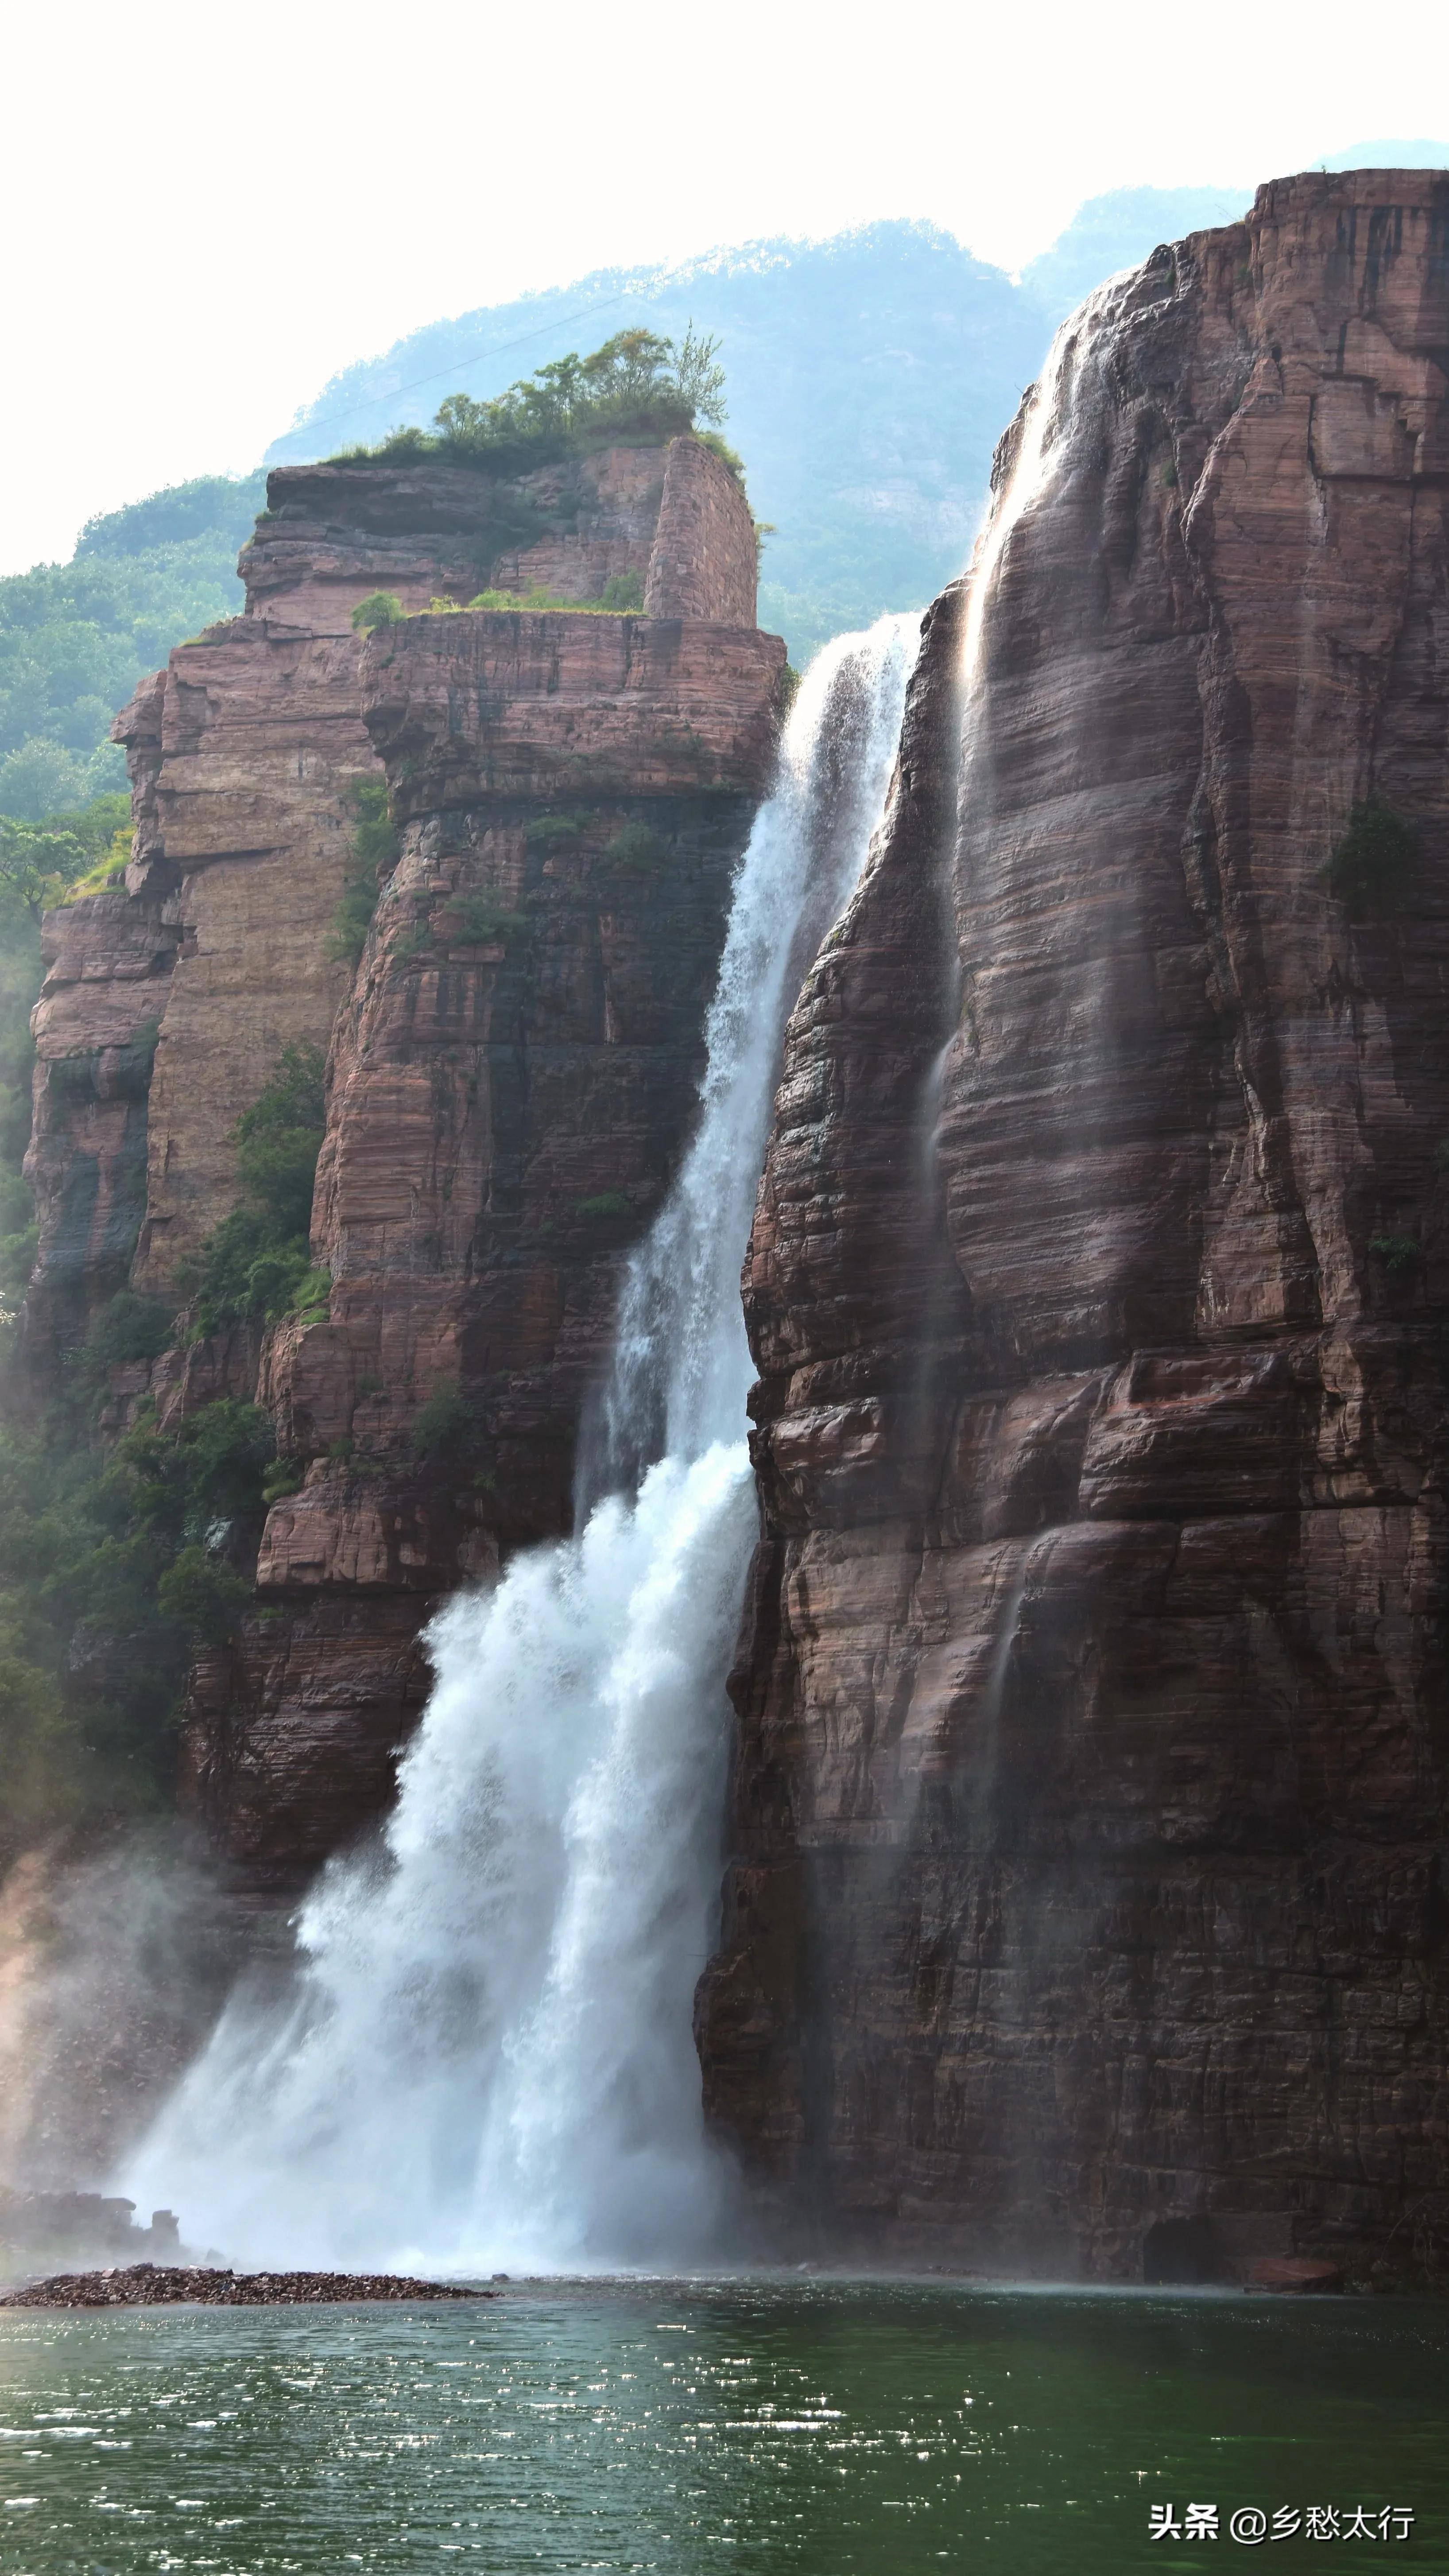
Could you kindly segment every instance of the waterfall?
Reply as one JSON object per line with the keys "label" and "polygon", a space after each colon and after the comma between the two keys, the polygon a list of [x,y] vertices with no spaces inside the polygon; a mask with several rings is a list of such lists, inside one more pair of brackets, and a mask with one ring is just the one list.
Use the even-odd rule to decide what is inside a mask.
{"label": "waterfall", "polygon": [[890,618],[823,651],[803,681],[785,733],[775,793],[759,814],[740,866],[712,1011],[697,1131],[674,1189],[626,1276],[612,1375],[580,1449],[581,1524],[574,1537],[518,1558],[491,1591],[455,1599],[428,1632],[436,1685],[401,1769],[396,1807],[370,1852],[328,1865],[297,1919],[297,1968],[283,1997],[238,1994],[121,2181],[138,2203],[179,2206],[189,2241],[249,2262],[483,2271],[679,2262],[724,2249],[730,2214],[729,2173],[705,2140],[691,2024],[693,1989],[710,1947],[718,1889],[727,1725],[724,1684],[756,1522],[743,1410],[751,1373],[738,1287],[787,1016],[810,956],[860,874],[894,760],[918,620]]}
{"label": "waterfall", "polygon": [[1057,440],[1070,393],[1073,370],[1092,343],[1121,280],[1113,278],[1094,290],[1058,328],[1038,380],[1027,392],[1004,473],[974,549],[963,624],[962,671],[966,694],[965,739],[971,741],[970,697],[979,684],[987,619],[1002,564],[1017,524],[1050,487],[1059,458]]}

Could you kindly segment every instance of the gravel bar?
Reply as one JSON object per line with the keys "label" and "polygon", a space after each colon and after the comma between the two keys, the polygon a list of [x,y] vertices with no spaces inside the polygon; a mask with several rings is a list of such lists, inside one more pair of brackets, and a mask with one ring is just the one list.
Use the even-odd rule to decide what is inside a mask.
{"label": "gravel bar", "polygon": [[469,2300],[499,2296],[497,2290],[469,2289],[410,2277],[316,2272],[235,2273],[229,2269],[193,2268],[142,2263],[126,2268],[53,2275],[0,2296],[0,2308],[88,2308],[174,2304],[255,2306],[373,2301]]}

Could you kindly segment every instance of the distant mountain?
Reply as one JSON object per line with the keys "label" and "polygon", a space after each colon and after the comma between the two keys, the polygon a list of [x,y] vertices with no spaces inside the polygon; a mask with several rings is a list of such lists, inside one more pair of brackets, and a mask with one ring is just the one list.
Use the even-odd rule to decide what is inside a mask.
{"label": "distant mountain", "polygon": [[1122,189],[1086,201],[1057,241],[1021,272],[1020,285],[1054,327],[1097,285],[1120,270],[1138,265],[1158,244],[1237,220],[1252,202],[1253,187],[1236,188]]}
{"label": "distant mountain", "polygon": [[[1039,367],[1055,325],[1099,281],[1182,233],[1234,219],[1252,198],[1246,187],[1119,190],[1087,201],[1058,240],[1014,281],[930,225],[888,220],[817,244],[774,239],[718,251],[671,269],[597,271],[567,286],[431,324],[338,375],[268,451],[266,462],[302,461],[380,439],[392,426],[427,423],[451,391],[489,397],[540,364],[635,324],[677,337],[689,323],[720,338],[728,385],[727,435],[744,457],[754,510],[774,528],[765,546],[761,622],[784,634],[798,666],[830,635],[929,599],[966,561],[988,488],[992,450]],[[241,604],[233,559],[264,496],[261,476],[201,478],[89,522],[71,562],[0,580],[0,812],[33,815],[78,804],[121,771],[105,737],[112,712],[176,641]],[[1320,166],[1449,166],[1449,144],[1374,140]]]}
{"label": "distant mountain", "polygon": [[1377,139],[1357,144],[1338,154],[1310,165],[1332,171],[1344,171],[1363,168],[1449,168],[1449,146],[1443,140],[1421,139]]}
{"label": "distant mountain", "polygon": [[798,664],[832,634],[931,597],[965,562],[987,493],[993,448],[1039,367],[1054,326],[1102,278],[1137,262],[1162,240],[1241,214],[1252,194],[1243,189],[1123,190],[1088,202],[1059,240],[1014,282],[929,224],[887,221],[817,244],[768,239],[667,269],[597,271],[569,286],[432,324],[337,376],[268,452],[267,462],[300,461],[378,439],[394,426],[429,423],[444,395],[457,389],[484,399],[540,364],[634,324],[677,336],[689,321],[720,338],[728,386],[728,435],[745,459],[752,505],[773,530],[763,556],[760,619],[784,634]]}
{"label": "distant mountain", "polygon": [[976,260],[947,234],[925,224],[885,222],[819,244],[763,240],[664,271],[599,271],[568,287],[435,324],[336,378],[295,427],[268,450],[268,463],[307,459],[430,418],[452,390],[486,398],[540,364],[636,324],[676,337],[689,323],[720,338],[728,392],[727,436],[744,458],[753,508],[775,529],[765,548],[761,622],[785,633],[797,663],[831,634],[931,596],[965,559],[987,485],[991,452],[1043,354],[1041,314],[1002,271]]}

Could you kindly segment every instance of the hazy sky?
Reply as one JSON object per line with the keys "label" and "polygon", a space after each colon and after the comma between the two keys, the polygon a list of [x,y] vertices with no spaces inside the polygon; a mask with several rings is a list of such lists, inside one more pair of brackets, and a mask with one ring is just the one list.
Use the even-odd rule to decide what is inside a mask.
{"label": "hazy sky", "polygon": [[153,0],[133,10],[52,3],[10,21],[4,188],[7,397],[0,409],[0,570],[67,553],[83,517],[195,472],[245,469],[336,368],[427,320],[618,262],[657,262],[765,234],[823,235],[878,216],[929,217],[1013,270],[1052,239],[1084,196],[1127,184],[1245,183],[1310,164],[1364,136],[1433,133],[1449,119],[1449,21],[1425,0],[1370,18],[1337,2],[1185,12],[1159,0],[877,8],[738,0],[713,10],[666,0],[599,6],[288,0]]}

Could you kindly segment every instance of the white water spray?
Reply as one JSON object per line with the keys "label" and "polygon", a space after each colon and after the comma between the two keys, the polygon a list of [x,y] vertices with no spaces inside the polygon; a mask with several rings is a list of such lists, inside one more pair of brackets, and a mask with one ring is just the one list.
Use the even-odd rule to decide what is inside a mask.
{"label": "white water spray", "polygon": [[245,2261],[485,2270],[680,2262],[723,2249],[729,2176],[704,2139],[690,2011],[715,1922],[726,1734],[723,1685],[757,1521],[743,1424],[750,1369],[738,1282],[768,1125],[784,1021],[816,944],[860,874],[895,752],[918,621],[895,617],[826,649],[804,680],[785,735],[777,791],[758,816],[738,877],[714,1005],[698,1130],[675,1189],[629,1271],[614,1372],[582,1470],[603,1494],[578,1537],[518,1559],[491,1593],[456,1599],[430,1631],[437,1680],[376,1852],[328,1868],[299,1916],[300,1969],[283,2004],[237,1998],[124,2177],[127,2192],[180,2207],[188,2239]]}

